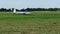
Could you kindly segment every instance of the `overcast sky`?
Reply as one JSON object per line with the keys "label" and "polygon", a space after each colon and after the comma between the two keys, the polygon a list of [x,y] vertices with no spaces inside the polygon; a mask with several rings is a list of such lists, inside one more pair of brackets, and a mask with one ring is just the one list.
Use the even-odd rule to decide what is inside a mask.
{"label": "overcast sky", "polygon": [[0,8],[15,8],[19,9],[26,8],[60,8],[60,0],[0,0]]}

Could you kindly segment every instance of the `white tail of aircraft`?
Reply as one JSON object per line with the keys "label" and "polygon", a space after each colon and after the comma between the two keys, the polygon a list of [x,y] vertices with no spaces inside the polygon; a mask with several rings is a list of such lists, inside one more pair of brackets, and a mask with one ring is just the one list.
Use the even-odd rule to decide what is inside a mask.
{"label": "white tail of aircraft", "polygon": [[16,8],[15,10],[14,8],[13,13],[18,14],[31,14],[31,12],[26,12],[28,11],[22,12],[16,12]]}
{"label": "white tail of aircraft", "polygon": [[16,10],[14,8],[13,13],[16,13]]}

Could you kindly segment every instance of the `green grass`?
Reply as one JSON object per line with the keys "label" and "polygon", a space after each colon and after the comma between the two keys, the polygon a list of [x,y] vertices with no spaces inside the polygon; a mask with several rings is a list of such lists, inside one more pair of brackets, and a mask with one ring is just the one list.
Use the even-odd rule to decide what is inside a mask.
{"label": "green grass", "polygon": [[41,11],[43,12],[39,11],[41,12],[32,12],[32,14],[30,15],[23,15],[15,14],[7,12],[0,12],[0,34],[60,34],[60,12],[58,10],[57,12],[51,11],[53,12]]}

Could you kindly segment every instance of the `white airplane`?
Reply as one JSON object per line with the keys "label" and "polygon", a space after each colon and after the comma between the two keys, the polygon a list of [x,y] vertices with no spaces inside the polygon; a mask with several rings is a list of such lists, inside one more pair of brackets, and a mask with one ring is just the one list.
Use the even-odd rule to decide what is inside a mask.
{"label": "white airplane", "polygon": [[31,14],[31,12],[26,12],[28,11],[23,12],[25,11],[21,12],[17,12],[15,8],[13,11],[14,14]]}

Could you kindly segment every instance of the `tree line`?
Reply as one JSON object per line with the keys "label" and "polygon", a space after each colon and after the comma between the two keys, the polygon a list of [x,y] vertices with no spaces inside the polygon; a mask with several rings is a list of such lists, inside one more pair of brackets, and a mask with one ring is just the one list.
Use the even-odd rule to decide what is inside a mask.
{"label": "tree line", "polygon": [[[16,11],[60,11],[60,8],[27,8],[25,9],[16,9]],[[0,8],[0,12],[4,12],[2,11],[7,12],[11,12],[15,9],[13,8],[8,9],[4,8]]]}
{"label": "tree line", "polygon": [[26,11],[24,10],[31,11],[56,11],[60,10],[60,8],[28,8],[26,9],[21,9],[21,11]]}

